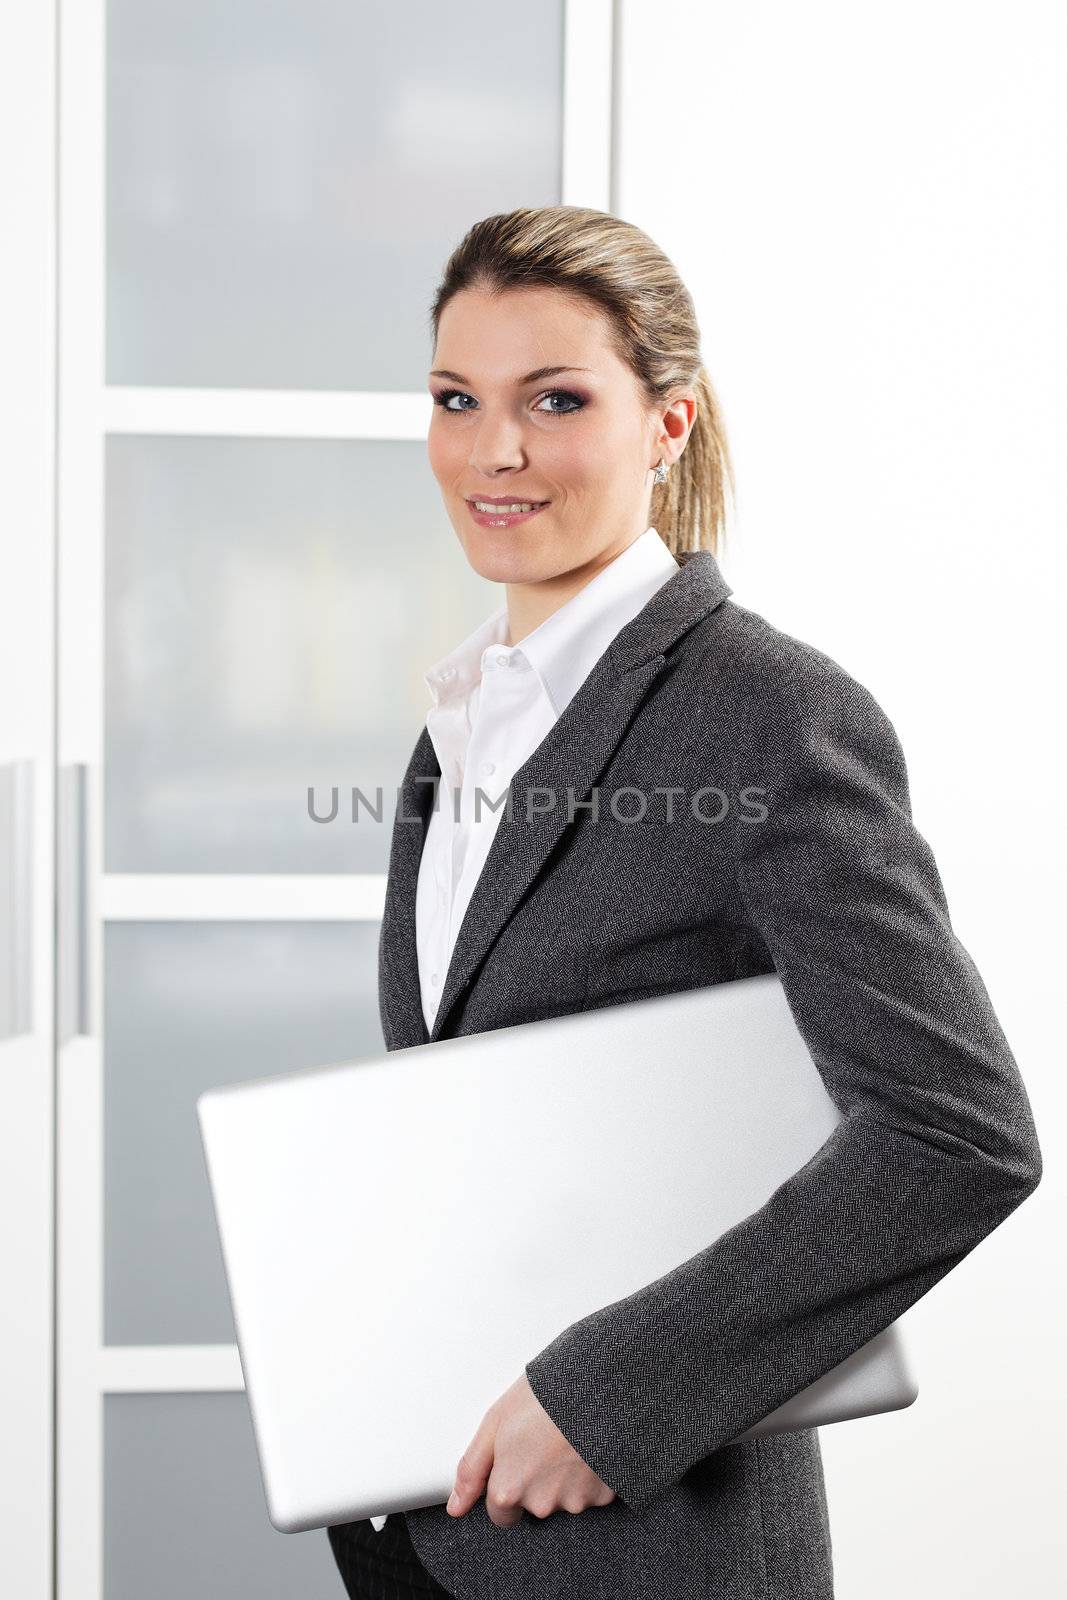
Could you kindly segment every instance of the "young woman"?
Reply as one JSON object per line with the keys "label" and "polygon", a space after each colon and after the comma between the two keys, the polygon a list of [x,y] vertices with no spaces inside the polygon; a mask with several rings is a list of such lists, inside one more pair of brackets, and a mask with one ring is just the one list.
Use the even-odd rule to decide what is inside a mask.
{"label": "young woman", "polygon": [[824,1148],[751,1216],[655,1282],[563,1329],[472,1427],[450,1503],[328,1530],[349,1594],[375,1600],[430,1594],[485,1600],[825,1600],[833,1594],[831,1544],[818,1437],[812,1430],[734,1443],[748,1427],[865,1344],[931,1288],[1035,1188],[1042,1163],[1025,1090],[979,974],[953,932],[935,860],[912,821],[905,760],[892,725],[869,692],[828,656],[736,603],[716,561],[731,473],[719,407],[702,361],[693,301],[662,251],[639,229],[602,212],[562,205],[487,217],[455,249],[435,301],[430,461],[466,561],[505,590],[506,603],[426,674],[432,702],[400,792],[401,815],[422,825],[395,824],[380,948],[381,1015],[389,1049],[778,970],[796,1020],[843,1118]]}

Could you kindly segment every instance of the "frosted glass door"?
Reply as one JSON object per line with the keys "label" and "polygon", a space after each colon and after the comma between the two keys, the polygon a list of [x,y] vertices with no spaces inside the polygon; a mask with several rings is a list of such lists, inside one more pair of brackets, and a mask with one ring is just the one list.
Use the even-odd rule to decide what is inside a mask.
{"label": "frosted glass door", "polygon": [[[268,1523],[195,1115],[196,1096],[213,1085],[381,1051],[376,952],[397,788],[428,708],[424,670],[500,603],[501,593],[468,569],[426,461],[431,299],[450,249],[478,217],[526,204],[610,205],[611,0],[502,9],[497,4],[367,6],[332,0],[85,0],[66,9],[60,43],[61,318],[59,756],[69,900],[63,925],[68,995],[60,1044],[58,1600],[340,1595],[342,1587],[323,1531],[279,1536]],[[381,811],[351,819],[353,789]]]}
{"label": "frosted glass door", "polygon": [[461,8],[428,0],[372,6],[329,0],[112,0],[108,7],[108,186],[107,375],[109,383],[388,391],[421,389],[428,367],[425,312],[449,246],[476,217],[516,206],[555,203],[561,198],[563,9],[560,0],[503,8],[494,0],[467,0]]}

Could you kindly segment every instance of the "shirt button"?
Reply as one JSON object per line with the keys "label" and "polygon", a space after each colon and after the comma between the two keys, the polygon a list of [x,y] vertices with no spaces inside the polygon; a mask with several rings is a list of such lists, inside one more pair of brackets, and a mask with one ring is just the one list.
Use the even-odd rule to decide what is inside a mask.
{"label": "shirt button", "polygon": [[509,664],[509,656],[505,654],[500,654],[497,658],[498,664],[505,666]]}
{"label": "shirt button", "polygon": [[488,775],[494,772],[496,764],[491,760],[482,762],[480,770],[483,775]]}
{"label": "shirt button", "polygon": [[436,972],[431,973],[431,984],[436,986],[438,979],[439,974]]}

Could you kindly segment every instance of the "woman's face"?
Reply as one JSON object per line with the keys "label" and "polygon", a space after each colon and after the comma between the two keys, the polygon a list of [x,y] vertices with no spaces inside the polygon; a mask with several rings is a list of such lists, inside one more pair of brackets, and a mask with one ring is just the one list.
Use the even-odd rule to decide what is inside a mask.
{"label": "woman's face", "polygon": [[[653,468],[662,457],[669,466],[681,452],[696,413],[692,391],[668,407],[649,407],[635,376],[610,347],[606,318],[598,308],[546,286],[496,293],[465,289],[453,297],[442,312],[429,385],[435,401],[428,437],[429,458],[451,520],[471,567],[488,580],[514,584],[536,583],[612,559],[648,526]],[[538,506],[527,514],[480,513],[474,503],[478,500]]]}

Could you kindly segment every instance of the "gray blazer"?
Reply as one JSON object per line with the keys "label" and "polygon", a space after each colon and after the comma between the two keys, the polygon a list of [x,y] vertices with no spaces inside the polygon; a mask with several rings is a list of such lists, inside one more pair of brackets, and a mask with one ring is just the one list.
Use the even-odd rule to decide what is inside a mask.
{"label": "gray blazer", "polygon": [[[403,782],[393,834],[379,956],[381,1018],[389,1050],[778,970],[794,1016],[844,1120],[814,1157],[749,1218],[654,1282],[566,1327],[525,1365],[534,1394],[580,1455],[617,1494],[609,1505],[495,1527],[482,1499],[460,1520],[435,1505],[405,1514],[423,1565],[460,1600],[817,1600],[833,1595],[831,1544],[818,1435],[814,1430],[731,1444],[748,1426],[846,1358],[909,1308],[1017,1207],[1040,1181],[1041,1157],[1025,1089],[981,978],[953,930],[933,853],[912,822],[905,760],[893,727],[870,693],[829,657],[736,603],[712,553],[683,554],[680,569],[617,636],[511,786],[511,812],[503,816],[458,937],[431,1035],[423,1022],[416,955],[414,891],[439,764],[423,729]],[[599,817],[580,806],[598,790]]]}

